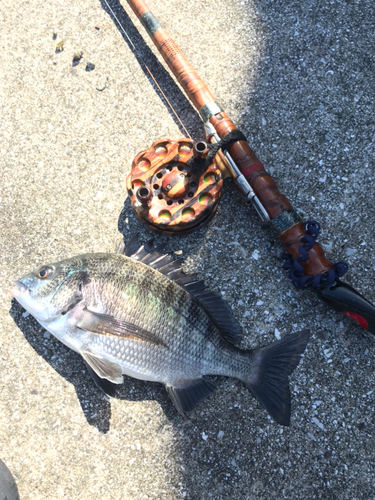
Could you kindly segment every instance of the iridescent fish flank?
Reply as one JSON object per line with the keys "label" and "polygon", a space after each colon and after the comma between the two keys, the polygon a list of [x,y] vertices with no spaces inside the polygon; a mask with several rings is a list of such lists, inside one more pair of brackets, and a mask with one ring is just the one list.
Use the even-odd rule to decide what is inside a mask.
{"label": "iridescent fish flank", "polygon": [[288,336],[266,347],[243,351],[235,345],[241,341],[242,334],[240,325],[230,313],[230,309],[220,296],[207,290],[203,282],[195,275],[186,275],[182,270],[182,260],[173,260],[173,256],[165,253],[161,247],[154,249],[151,243],[141,246],[135,238],[119,254],[97,253],[80,255],[60,262],[46,265],[14,282],[11,292],[18,302],[47,330],[68,347],[82,355],[96,384],[108,395],[114,396],[116,385],[123,383],[123,374],[139,379],[163,383],[179,413],[183,415],[192,410],[217,388],[208,375],[219,375],[238,378],[248,387],[275,420],[282,425],[289,425],[291,404],[288,377],[297,366],[309,338],[309,332],[305,330]]}

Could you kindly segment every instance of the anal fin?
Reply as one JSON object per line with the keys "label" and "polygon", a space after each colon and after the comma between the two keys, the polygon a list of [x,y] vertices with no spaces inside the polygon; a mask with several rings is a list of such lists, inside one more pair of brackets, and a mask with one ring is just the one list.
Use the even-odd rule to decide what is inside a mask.
{"label": "anal fin", "polygon": [[195,407],[213,392],[216,390],[216,385],[212,382],[210,380],[201,378],[202,379],[186,380],[180,381],[177,386],[165,386],[171,399],[179,413],[186,419],[186,412],[192,411]]}

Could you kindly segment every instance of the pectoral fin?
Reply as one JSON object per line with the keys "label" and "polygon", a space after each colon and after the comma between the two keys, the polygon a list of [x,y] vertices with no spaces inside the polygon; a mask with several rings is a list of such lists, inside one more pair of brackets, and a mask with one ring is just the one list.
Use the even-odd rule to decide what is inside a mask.
{"label": "pectoral fin", "polygon": [[123,379],[122,372],[120,365],[111,361],[107,360],[88,351],[81,351],[81,355],[94,372],[102,379],[106,379],[116,384],[120,384],[123,383]]}
{"label": "pectoral fin", "polygon": [[91,311],[84,307],[82,318],[77,325],[80,329],[94,333],[109,336],[116,336],[124,338],[128,338],[135,340],[152,343],[161,346],[168,347],[161,339],[154,334],[140,327],[126,321],[118,319],[112,316]]}

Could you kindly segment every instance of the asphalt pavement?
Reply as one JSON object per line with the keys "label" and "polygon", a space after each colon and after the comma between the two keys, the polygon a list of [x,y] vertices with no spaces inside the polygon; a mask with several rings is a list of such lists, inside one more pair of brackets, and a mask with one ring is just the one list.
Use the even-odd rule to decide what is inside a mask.
{"label": "asphalt pavement", "polygon": [[[291,377],[292,417],[289,429],[276,424],[242,384],[235,379],[216,378],[219,389],[190,415],[187,422],[175,411],[162,385],[126,378],[116,398],[109,400],[94,386],[81,358],[49,335],[8,294],[10,283],[40,265],[82,253],[114,250],[123,235],[126,241],[136,234],[145,242],[151,234],[133,215],[127,199],[126,180],[134,156],[162,137],[179,138],[184,134],[144,69],[145,60],[194,139],[203,139],[203,126],[127,5],[109,1],[137,49],[135,54],[103,1],[24,0],[17,2],[0,2],[0,260],[0,321],[0,456],[10,489],[22,499],[119,500],[163,499],[220,500],[320,499],[369,500],[375,498],[375,338],[352,320],[329,309],[311,292],[294,290],[283,271],[280,245],[231,183],[226,181],[217,214],[209,225],[184,238],[156,237],[186,259],[185,271],[198,273],[211,289],[221,293],[244,328],[243,348],[265,345],[306,326],[312,333],[304,358]],[[206,82],[299,213],[322,224],[320,241],[332,262],[346,260],[351,267],[344,279],[375,304],[374,114],[375,20],[373,0],[211,0],[149,0],[149,6]],[[82,51],[82,58],[73,64],[73,55]]]}

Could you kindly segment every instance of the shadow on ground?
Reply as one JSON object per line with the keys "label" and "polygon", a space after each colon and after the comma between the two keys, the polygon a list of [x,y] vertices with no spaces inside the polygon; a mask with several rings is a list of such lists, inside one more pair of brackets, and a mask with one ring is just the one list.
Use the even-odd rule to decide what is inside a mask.
{"label": "shadow on ground", "polygon": [[19,500],[19,495],[17,486],[14,478],[12,474],[5,464],[1,459],[0,462],[0,500]]}

